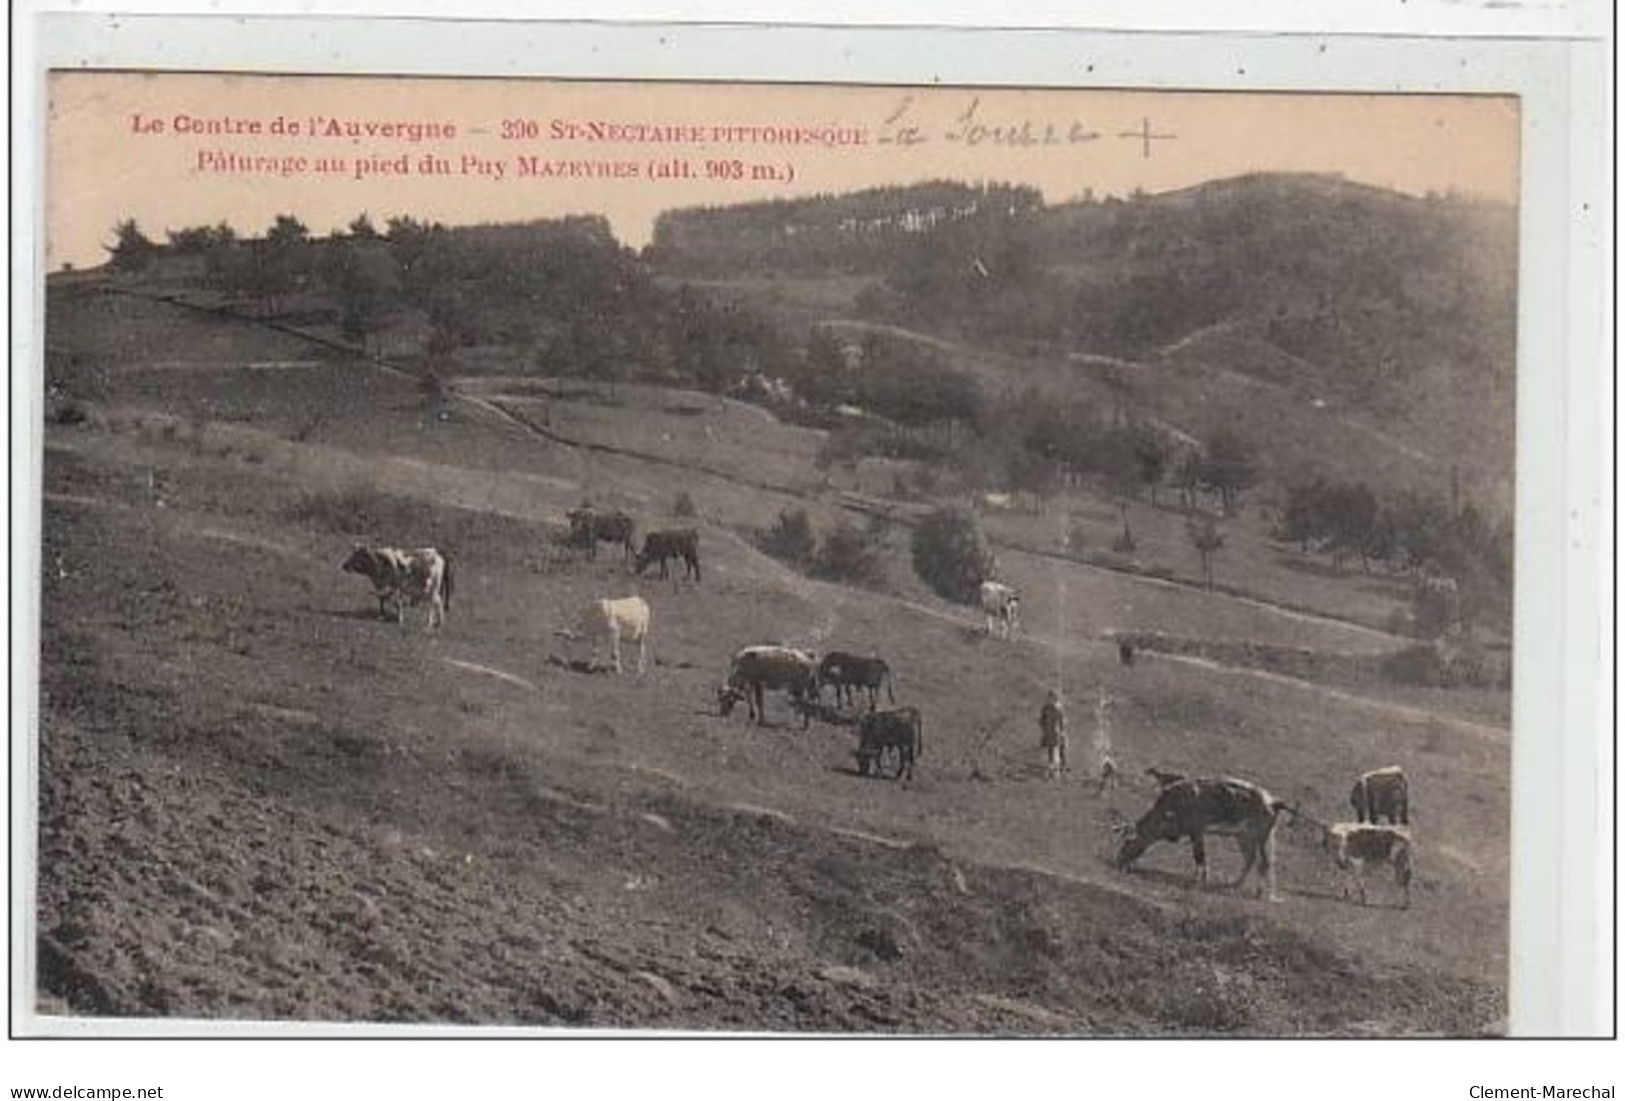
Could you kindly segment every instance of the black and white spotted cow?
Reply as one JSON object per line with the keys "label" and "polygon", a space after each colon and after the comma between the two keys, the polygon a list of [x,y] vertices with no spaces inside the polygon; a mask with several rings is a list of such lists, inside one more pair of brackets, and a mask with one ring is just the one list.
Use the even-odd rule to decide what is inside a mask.
{"label": "black and white spotted cow", "polygon": [[1413,871],[1413,844],[1407,828],[1401,826],[1360,823],[1337,823],[1325,827],[1323,844],[1332,854],[1337,866],[1345,875],[1342,894],[1347,898],[1349,880],[1356,886],[1361,904],[1366,902],[1364,872],[1372,865],[1388,864],[1394,868],[1396,884],[1403,890],[1405,907],[1410,906],[1410,887]]}
{"label": "black and white spotted cow", "polygon": [[1151,808],[1132,826],[1119,827],[1123,840],[1115,861],[1120,869],[1128,869],[1153,843],[1190,837],[1198,881],[1207,881],[1205,835],[1210,834],[1235,836],[1245,863],[1235,885],[1239,886],[1254,867],[1258,866],[1261,885],[1272,901],[1276,899],[1273,852],[1273,836],[1280,812],[1287,807],[1258,785],[1231,777],[1179,779],[1163,786]]}
{"label": "black and white spotted cow", "polygon": [[726,717],[740,700],[747,701],[750,717],[760,724],[765,723],[764,693],[769,690],[786,692],[794,708],[801,712],[804,730],[809,726],[818,695],[817,658],[810,652],[775,644],[744,647],[733,656],[727,681],[717,692],[720,713]]}
{"label": "black and white spotted cow", "polygon": [[453,589],[453,573],[449,556],[434,548],[406,549],[357,545],[342,564],[341,570],[367,577],[372,583],[381,618],[404,622],[404,609],[407,604],[415,606],[425,603],[429,604],[427,626],[432,630],[441,625],[450,606]]}

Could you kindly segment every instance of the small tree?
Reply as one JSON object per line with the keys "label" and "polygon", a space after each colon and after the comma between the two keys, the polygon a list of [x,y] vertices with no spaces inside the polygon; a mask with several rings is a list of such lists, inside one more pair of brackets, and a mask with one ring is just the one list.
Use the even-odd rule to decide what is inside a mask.
{"label": "small tree", "polygon": [[272,246],[282,246],[302,243],[308,240],[309,234],[308,228],[297,218],[291,215],[278,214],[265,234],[265,241]]}
{"label": "small tree", "polygon": [[1034,512],[1041,511],[1044,502],[1059,489],[1059,478],[1056,463],[1042,454],[1018,445],[1010,450],[1005,460],[1006,485],[1013,491],[1028,496]]}
{"label": "small tree", "polygon": [[1200,487],[1203,461],[1201,454],[1193,449],[1188,449],[1183,452],[1174,470],[1174,482],[1180,493],[1181,503],[1186,510],[1194,510],[1197,505],[1197,492]]}
{"label": "small tree", "polygon": [[379,245],[354,245],[346,242],[333,245],[333,258],[327,276],[327,281],[339,305],[341,331],[348,338],[361,341],[365,354],[377,354],[372,340],[383,331],[388,315],[399,305],[401,290],[399,272],[387,248]]}
{"label": "small tree", "polygon": [[114,228],[115,244],[105,247],[109,254],[111,266],[120,271],[139,271],[145,269],[151,261],[157,247],[141,230],[134,219],[127,219],[118,223]]}
{"label": "small tree", "polygon": [[1225,514],[1233,512],[1242,491],[1252,485],[1258,474],[1253,445],[1230,427],[1220,427],[1208,440],[1200,469],[1200,478],[1203,484],[1219,494]]}
{"label": "small tree", "polygon": [[379,239],[381,236],[366,212],[362,212],[359,216],[348,224],[348,232],[352,238],[369,241]]}
{"label": "small tree", "polygon": [[449,417],[452,398],[452,390],[445,380],[437,373],[431,370],[420,376],[417,385],[417,390],[424,400],[427,413],[431,420],[443,420]]}
{"label": "small tree", "polygon": [[765,553],[798,568],[807,568],[813,561],[818,546],[805,508],[781,511],[773,527],[760,534],[758,544]]}
{"label": "small tree", "polygon": [[1133,435],[1133,447],[1137,465],[1138,479],[1147,489],[1151,506],[1157,508],[1157,491],[1168,465],[1169,457],[1167,445],[1160,434],[1149,425],[1142,423],[1136,426]]}
{"label": "small tree", "polygon": [[1187,521],[1187,534],[1192,544],[1199,553],[1206,587],[1211,590],[1213,586],[1213,557],[1224,545],[1224,536],[1213,517],[1205,516],[1199,519],[1193,518]]}
{"label": "small tree", "polygon": [[1325,502],[1331,489],[1323,478],[1317,477],[1312,481],[1289,484],[1286,489],[1286,501],[1279,514],[1273,532],[1274,536],[1284,542],[1297,543],[1301,553],[1308,553],[1313,543],[1317,543],[1328,535],[1328,526]]}
{"label": "small tree", "polygon": [[1327,519],[1329,523],[1328,542],[1335,564],[1340,566],[1344,558],[1350,555],[1358,555],[1369,571],[1369,556],[1378,514],[1378,504],[1374,494],[1363,482],[1337,486],[1330,499]]}
{"label": "small tree", "polygon": [[991,577],[994,571],[994,556],[973,515],[956,506],[945,506],[928,515],[914,531],[911,543],[911,555],[915,571],[932,590],[947,599],[962,603],[971,603],[976,597],[981,583]]}

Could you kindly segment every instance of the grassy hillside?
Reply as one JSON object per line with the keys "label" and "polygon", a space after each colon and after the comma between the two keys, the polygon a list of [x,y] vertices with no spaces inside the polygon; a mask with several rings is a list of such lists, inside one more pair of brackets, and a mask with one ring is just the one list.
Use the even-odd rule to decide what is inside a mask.
{"label": "grassy hillside", "polygon": [[[886,216],[871,210],[862,228],[834,216],[843,209],[835,199],[813,212],[764,204],[671,217],[673,239],[651,254],[664,272],[714,274],[725,270],[739,297],[803,323],[821,314],[890,322],[981,351],[995,365],[998,352],[1059,364],[1079,355],[1104,356],[1145,368],[1131,396],[1138,407],[1174,420],[1192,434],[1256,411],[1244,424],[1277,472],[1313,468],[1382,485],[1446,484],[1453,467],[1497,514],[1510,514],[1515,340],[1516,216],[1511,208],[1449,197],[1414,198],[1329,177],[1258,175],[1211,183],[1179,192],[1046,208],[1034,202],[952,202],[931,190],[863,193],[868,204],[888,203]],[[769,248],[736,251],[734,242],[759,237],[770,224],[781,230]],[[1314,431],[1281,437],[1299,421],[1318,422]],[[1004,374],[1007,385],[1029,381],[1026,368]]]}
{"label": "grassy hillside", "polygon": [[[1199,591],[1173,562],[1170,579],[1061,557],[1041,517],[985,516],[1004,573],[1028,595],[1027,632],[1011,644],[983,637],[976,614],[928,594],[907,567],[910,503],[897,500],[883,583],[870,590],[808,579],[758,551],[754,536],[785,507],[807,507],[821,527],[875,503],[814,465],[822,434],[701,391],[480,370],[427,389],[413,367],[341,354],[326,333],[154,299],[129,279],[48,294],[48,341],[57,396],[46,432],[42,597],[39,918],[42,1008],[65,1013],[663,1027],[1148,1034],[1463,1034],[1496,1029],[1505,1012],[1508,789],[1507,692],[1405,688],[1360,671],[1410,643],[1380,630],[1398,595],[1355,569],[1309,578],[1250,520],[1237,526],[1224,570],[1251,594]],[[1148,805],[1147,765],[1250,776],[1318,818],[1339,818],[1353,774],[1396,761],[1413,777],[1420,856],[1415,907],[1400,914],[1389,883],[1373,880],[1374,907],[1345,902],[1307,824],[1282,829],[1280,905],[1189,882],[1189,850],[1158,845],[1134,875],[1110,867],[1111,828]],[[912,785],[857,777],[849,726],[791,723],[782,697],[770,697],[768,727],[718,716],[713,693],[736,646],[768,640],[885,653],[900,697],[926,714],[925,757]],[[590,561],[560,543],[563,514],[585,497],[631,510],[643,530],[675,521],[679,493],[693,500],[707,568],[702,585],[634,578],[614,553]],[[457,566],[457,590],[442,633],[378,622],[368,586],[337,567],[356,538],[446,547]],[[592,599],[638,591],[654,608],[653,669],[642,679],[587,672],[559,631]],[[1060,683],[1072,701],[1074,773],[1042,780],[1032,716],[1045,688]],[[1096,790],[1092,705],[1102,691],[1112,698],[1107,736],[1125,782]],[[1144,555],[1174,555],[1179,517],[1141,516]],[[1116,509],[1081,489],[1065,505],[1087,529],[1111,530]],[[1129,631],[1170,639],[1123,667],[1111,638]],[[1232,848],[1213,847],[1218,880],[1239,870]]]}

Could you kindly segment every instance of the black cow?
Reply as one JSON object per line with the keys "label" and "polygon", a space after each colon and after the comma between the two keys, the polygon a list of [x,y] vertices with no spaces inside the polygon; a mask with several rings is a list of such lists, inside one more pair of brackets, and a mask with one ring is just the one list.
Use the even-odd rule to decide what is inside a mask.
{"label": "black cow", "polygon": [[1378,823],[1381,817],[1386,817],[1390,824],[1408,824],[1408,782],[1400,766],[1389,766],[1362,774],[1351,791],[1350,800],[1358,822]]}
{"label": "black cow", "polygon": [[588,505],[566,514],[570,524],[571,542],[585,547],[589,558],[596,558],[596,543],[603,542],[621,545],[626,559],[630,560],[634,554],[634,522],[630,516],[619,510],[600,512]]}
{"label": "black cow", "polygon": [[668,559],[681,558],[685,565],[684,578],[692,577],[695,582],[701,581],[701,568],[699,554],[699,536],[695,528],[680,529],[650,532],[645,537],[643,548],[636,556],[634,564],[636,573],[641,575],[651,563],[658,562],[660,578],[665,579],[669,577]]}
{"label": "black cow", "polygon": [[877,708],[880,687],[885,686],[889,702],[895,702],[889,665],[885,660],[877,656],[866,656],[834,650],[825,656],[818,666],[820,696],[824,685],[833,686],[837,704],[855,702],[855,690],[861,688],[867,690],[871,712]]}
{"label": "black cow", "polygon": [[859,743],[856,753],[860,775],[868,775],[872,766],[879,774],[885,756],[894,751],[897,755],[897,763],[893,778],[905,776],[912,781],[915,760],[923,754],[923,724],[919,710],[910,706],[881,712],[870,712],[859,719],[858,730]]}
{"label": "black cow", "polygon": [[1133,827],[1120,827],[1124,838],[1116,858],[1117,867],[1127,870],[1153,843],[1190,837],[1198,881],[1206,882],[1207,872],[1204,836],[1208,833],[1236,836],[1245,864],[1235,883],[1239,886],[1257,864],[1262,888],[1266,888],[1271,901],[1277,900],[1273,862],[1273,836],[1279,813],[1287,807],[1260,787],[1244,780],[1225,778],[1192,778],[1175,781],[1162,788],[1154,803]]}

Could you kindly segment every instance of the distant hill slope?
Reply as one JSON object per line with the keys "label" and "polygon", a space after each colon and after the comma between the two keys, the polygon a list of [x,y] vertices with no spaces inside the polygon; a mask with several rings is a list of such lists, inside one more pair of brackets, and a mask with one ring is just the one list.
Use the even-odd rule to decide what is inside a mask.
{"label": "distant hill slope", "polygon": [[[662,276],[724,273],[741,285],[768,282],[773,293],[742,292],[749,299],[804,322],[803,295],[822,296],[818,273],[856,290],[844,316],[856,315],[1035,359],[1105,354],[1148,367],[1141,390],[1159,416],[1179,412],[1223,421],[1258,402],[1249,380],[1269,385],[1268,420],[1303,409],[1365,423],[1352,434],[1363,444],[1314,464],[1352,477],[1370,463],[1416,463],[1415,478],[1441,487],[1454,465],[1499,510],[1511,509],[1517,248],[1515,208],[1455,197],[1410,196],[1329,176],[1254,174],[1157,195],[1043,207],[1018,189],[897,188],[844,197],[670,213],[648,257]],[[1306,457],[1294,448],[1273,465],[1298,468]]]}

